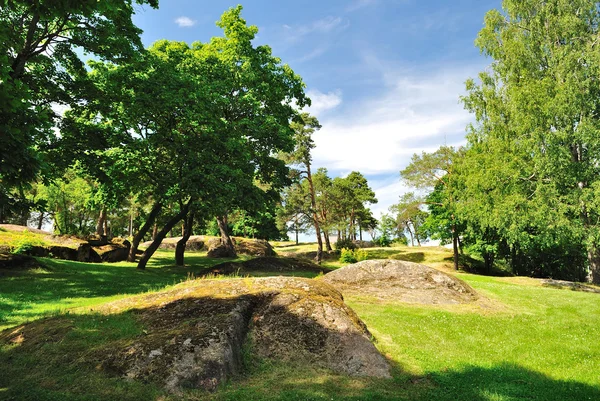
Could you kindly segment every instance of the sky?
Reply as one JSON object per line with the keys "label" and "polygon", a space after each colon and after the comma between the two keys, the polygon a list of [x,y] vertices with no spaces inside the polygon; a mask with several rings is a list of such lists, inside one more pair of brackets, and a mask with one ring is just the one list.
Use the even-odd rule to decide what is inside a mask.
{"label": "sky", "polygon": [[[322,129],[314,135],[313,167],[326,167],[331,177],[344,176],[353,171],[359,171],[365,175],[380,202],[370,207],[378,219],[400,196],[411,189],[401,182],[399,171],[408,165],[413,154],[433,151],[442,145],[458,146],[465,143],[465,128],[473,118],[463,108],[460,102],[466,80],[484,70],[490,62],[473,44],[488,10],[501,8],[501,0],[308,0],[300,1],[278,0],[247,0],[241,3],[244,7],[243,16],[249,24],[259,28],[256,44],[272,46],[273,53],[303,78],[312,105],[308,111],[319,119]],[[134,21],[143,31],[142,39],[146,47],[160,39],[207,42],[212,36],[222,36],[222,31],[214,25],[224,11],[240,3],[236,1],[160,0],[160,10],[138,6]]]}

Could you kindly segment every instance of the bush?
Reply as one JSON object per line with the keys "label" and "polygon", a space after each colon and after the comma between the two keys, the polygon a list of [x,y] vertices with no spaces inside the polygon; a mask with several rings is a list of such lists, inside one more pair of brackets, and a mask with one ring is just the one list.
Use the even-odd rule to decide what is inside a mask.
{"label": "bush", "polygon": [[43,246],[47,245],[45,241],[41,239],[36,235],[29,232],[25,232],[11,243],[12,247],[12,253],[19,254],[27,253],[31,249],[36,246]]}
{"label": "bush", "polygon": [[341,250],[340,261],[340,262],[345,263],[355,263],[358,261],[352,249],[348,249],[344,248]]}
{"label": "bush", "polygon": [[355,258],[356,256],[357,261],[362,261],[367,260],[368,256],[368,254],[366,250],[362,249],[356,249],[354,252]]}
{"label": "bush", "polygon": [[388,247],[390,246],[392,242],[390,238],[386,235],[382,235],[373,242],[375,242],[381,247]]}
{"label": "bush", "polygon": [[340,262],[345,263],[355,263],[361,261],[366,260],[368,255],[366,251],[362,249],[358,249],[354,250],[345,248],[341,249]]}
{"label": "bush", "polygon": [[334,245],[335,249],[338,250],[344,250],[342,249],[352,250],[356,249],[356,246],[351,239],[338,239]]}

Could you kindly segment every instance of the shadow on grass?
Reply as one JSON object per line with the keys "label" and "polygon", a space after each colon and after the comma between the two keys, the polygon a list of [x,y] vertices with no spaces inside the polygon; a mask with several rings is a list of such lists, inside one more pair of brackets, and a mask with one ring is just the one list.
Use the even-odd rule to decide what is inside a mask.
{"label": "shadow on grass", "polygon": [[289,400],[345,400],[362,401],[366,400],[465,401],[557,400],[566,401],[600,400],[600,387],[574,381],[555,380],[541,373],[513,364],[501,364],[490,368],[475,366],[469,366],[462,370],[453,370],[431,373],[426,376],[412,376],[397,370],[391,380],[350,378],[330,375],[312,376],[308,368],[304,377],[298,372],[289,372],[285,378],[282,373],[264,372],[259,385],[252,377],[240,383],[234,383],[215,399],[231,400],[242,399]]}
{"label": "shadow on grass", "polygon": [[368,259],[392,259],[397,260],[408,261],[418,263],[425,261],[425,253],[421,251],[410,251],[395,249],[366,249],[368,254]]}
{"label": "shadow on grass", "polygon": [[[127,294],[136,294],[160,289],[166,286],[176,284],[189,278],[202,277],[212,266],[225,261],[238,261],[243,259],[210,259],[203,253],[186,253],[186,267],[174,266],[173,252],[161,252],[151,260],[147,269],[141,271],[136,269],[136,264],[123,262],[113,264],[107,263],[97,264],[42,258],[38,260],[47,267],[43,270],[18,270],[5,273],[0,278],[0,328],[14,325],[30,319],[43,316],[50,312],[71,307],[83,306],[97,302],[92,299]],[[243,276],[265,276],[264,272],[247,272]],[[317,273],[303,274],[299,272],[296,276],[314,277]]]}

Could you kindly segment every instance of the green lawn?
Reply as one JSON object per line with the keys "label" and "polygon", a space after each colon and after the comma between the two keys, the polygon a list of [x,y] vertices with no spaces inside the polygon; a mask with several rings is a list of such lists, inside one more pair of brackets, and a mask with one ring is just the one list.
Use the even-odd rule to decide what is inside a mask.
{"label": "green lawn", "polygon": [[[521,278],[503,278],[458,274],[484,297],[474,305],[430,306],[389,303],[349,296],[345,300],[362,318],[376,338],[378,347],[393,365],[393,377],[390,381],[344,377],[309,367],[257,360],[248,351],[245,362],[247,372],[226,385],[213,395],[193,390],[178,396],[170,396],[152,384],[130,382],[107,376],[96,368],[101,360],[103,343],[110,341],[127,341],[143,334],[143,329],[129,312],[108,316],[85,313],[86,307],[131,294],[157,290],[199,274],[217,261],[206,258],[204,254],[189,254],[186,260],[192,267],[178,268],[173,266],[173,252],[161,250],[147,271],[136,271],[133,264],[90,264],[43,259],[50,268],[0,275],[0,326],[11,327],[28,320],[35,320],[50,313],[56,315],[39,335],[46,342],[31,352],[16,345],[0,347],[0,400],[117,400],[168,400],[172,399],[271,400],[461,400],[470,401],[547,400],[600,400],[600,295],[541,287],[536,280]],[[447,263],[448,251],[441,248],[373,249],[370,256],[409,257],[422,252],[423,262],[434,265]],[[70,332],[61,342],[51,340],[67,326]],[[76,315],[66,308],[79,308]]]}

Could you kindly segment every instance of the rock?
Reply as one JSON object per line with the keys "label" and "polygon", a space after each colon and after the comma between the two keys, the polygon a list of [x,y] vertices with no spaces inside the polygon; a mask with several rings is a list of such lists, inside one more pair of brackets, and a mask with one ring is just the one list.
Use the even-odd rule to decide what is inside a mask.
{"label": "rock", "polygon": [[0,253],[0,269],[4,270],[9,270],[39,268],[43,267],[36,259],[30,256],[21,254]]}
{"label": "rock", "polygon": [[243,371],[241,351],[246,341],[257,357],[296,364],[308,364],[331,369],[338,373],[359,376],[390,377],[390,369],[386,360],[379,353],[371,341],[371,336],[364,324],[344,302],[341,294],[328,284],[313,280],[284,277],[220,280],[197,280],[169,291],[114,302],[101,308],[104,313],[117,312],[132,305],[144,305],[136,313],[147,334],[126,346],[121,342],[108,344],[98,357],[104,359],[100,366],[105,372],[123,377],[129,380],[157,382],[174,394],[185,388],[198,388],[213,391],[222,383]]}
{"label": "rock", "polygon": [[246,272],[268,272],[273,273],[296,272],[303,272],[324,273],[331,271],[331,270],[306,260],[294,258],[270,257],[259,257],[242,262],[227,262],[216,265],[210,269],[209,274],[225,275],[236,274],[242,274]]}
{"label": "rock", "polygon": [[[186,244],[186,251],[206,251],[207,249],[204,236],[191,236],[188,240]],[[159,247],[159,249],[165,249],[172,250],[176,249],[177,242],[182,238],[180,237],[175,237],[171,238],[164,238]],[[152,241],[148,241],[139,245],[145,248],[149,247],[152,243]]]}
{"label": "rock", "polygon": [[236,237],[234,240],[235,249],[238,254],[243,254],[253,256],[267,257],[271,256],[275,256],[275,252],[271,245],[265,240],[248,239]]}
{"label": "rock", "polygon": [[208,249],[207,256],[210,258],[232,258],[237,256],[233,253],[223,245],[221,243],[220,239],[211,239],[208,243]]}
{"label": "rock", "polygon": [[83,243],[78,246],[77,252],[77,261],[84,262],[88,262],[97,263],[102,261],[100,257],[96,251],[92,247],[89,243]]}
{"label": "rock", "polygon": [[50,253],[50,251],[48,247],[40,246],[29,246],[24,252],[26,255],[38,257],[48,257]]}
{"label": "rock", "polygon": [[66,260],[77,261],[78,259],[78,250],[74,248],[64,246],[54,245],[48,247],[49,252],[49,256],[54,258]]}
{"label": "rock", "polygon": [[325,275],[323,280],[337,288],[345,294],[354,294],[384,299],[390,299],[413,303],[438,304],[467,303],[477,299],[477,293],[469,285],[454,277],[424,265],[410,262],[395,260],[365,260],[339,269]]}
{"label": "rock", "polygon": [[118,241],[113,240],[112,242],[106,245],[97,247],[93,247],[93,249],[97,254],[102,262],[118,262],[127,260],[129,250],[131,246],[130,242],[126,240],[122,240]]}
{"label": "rock", "polygon": [[549,279],[545,279],[540,282],[542,282],[542,286],[563,289],[569,289],[575,291],[589,292],[596,293],[600,293],[600,287],[594,286],[588,284],[568,281],[562,280]]}

